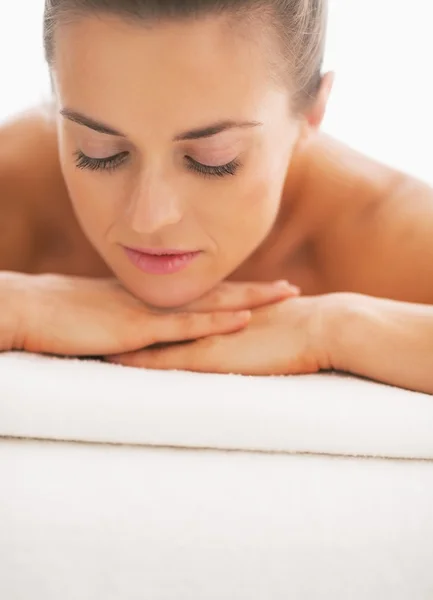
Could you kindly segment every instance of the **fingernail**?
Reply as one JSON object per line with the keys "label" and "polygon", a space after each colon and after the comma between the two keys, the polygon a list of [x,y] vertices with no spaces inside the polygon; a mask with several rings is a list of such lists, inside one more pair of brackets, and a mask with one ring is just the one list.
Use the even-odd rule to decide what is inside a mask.
{"label": "fingernail", "polygon": [[290,285],[288,281],[286,280],[278,280],[273,283],[273,287],[277,288],[278,289],[286,289],[290,287]]}
{"label": "fingernail", "polygon": [[274,283],[274,288],[275,288],[282,291],[290,291],[294,293],[298,293],[300,292],[300,288],[291,284],[286,280],[281,280]]}

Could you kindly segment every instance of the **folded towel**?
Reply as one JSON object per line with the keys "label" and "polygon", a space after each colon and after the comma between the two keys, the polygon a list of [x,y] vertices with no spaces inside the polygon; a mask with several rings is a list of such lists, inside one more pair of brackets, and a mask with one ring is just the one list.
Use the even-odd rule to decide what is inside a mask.
{"label": "folded towel", "polygon": [[21,353],[0,353],[0,437],[7,437],[137,445],[235,450],[427,459],[433,459],[433,397],[339,374],[325,374],[283,377],[251,377],[133,369],[93,361],[45,357]]}

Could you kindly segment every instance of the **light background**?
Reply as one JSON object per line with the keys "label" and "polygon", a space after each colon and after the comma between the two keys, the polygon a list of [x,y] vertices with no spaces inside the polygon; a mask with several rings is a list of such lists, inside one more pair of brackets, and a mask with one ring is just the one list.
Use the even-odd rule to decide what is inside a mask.
{"label": "light background", "polygon": [[[330,0],[330,21],[326,67],[336,71],[337,77],[334,92],[324,126],[325,130],[360,150],[433,183],[433,159],[431,148],[433,137],[433,88],[431,80],[431,62],[433,55],[433,37],[432,32],[433,0]],[[0,120],[38,102],[49,95],[49,82],[42,50],[42,22],[43,0],[21,0],[7,2],[0,0]]]}

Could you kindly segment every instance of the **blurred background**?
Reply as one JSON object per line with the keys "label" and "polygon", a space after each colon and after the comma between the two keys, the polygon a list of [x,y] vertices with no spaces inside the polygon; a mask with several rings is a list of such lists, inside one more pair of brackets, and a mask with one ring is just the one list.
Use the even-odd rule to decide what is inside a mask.
{"label": "blurred background", "polygon": [[[431,83],[431,59],[433,55],[433,37],[431,33],[433,14],[433,0],[330,0],[330,18],[326,67],[336,72],[335,88],[324,126],[326,131],[378,159],[422,178],[433,184],[433,159],[431,148],[433,141],[433,87]],[[1,0],[0,5],[0,121],[21,110],[42,101],[50,95],[48,72],[43,60],[42,41],[42,17],[44,0]]]}

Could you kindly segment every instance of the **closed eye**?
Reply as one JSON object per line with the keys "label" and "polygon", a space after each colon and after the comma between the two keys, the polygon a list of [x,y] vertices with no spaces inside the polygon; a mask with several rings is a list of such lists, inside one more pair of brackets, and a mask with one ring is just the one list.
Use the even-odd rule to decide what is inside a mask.
{"label": "closed eye", "polygon": [[[125,151],[109,157],[99,158],[93,158],[86,155],[81,151],[75,152],[75,163],[78,169],[84,170],[113,172],[125,163],[125,162],[130,153]],[[205,177],[217,177],[221,178],[229,175],[234,176],[241,166],[240,161],[236,159],[224,165],[214,166],[205,165],[195,160],[188,156],[185,156],[188,169]]]}
{"label": "closed eye", "polygon": [[77,168],[83,170],[87,169],[93,171],[106,170],[104,171],[112,172],[124,163],[129,154],[128,152],[122,152],[112,156],[103,158],[92,158],[86,155],[81,151],[77,151],[75,154],[75,160]]}
{"label": "closed eye", "polygon": [[236,159],[224,165],[216,166],[211,166],[205,165],[192,159],[191,157],[187,156],[186,158],[188,169],[206,177],[222,177],[230,175],[233,176],[236,174],[241,165],[239,160]]}

